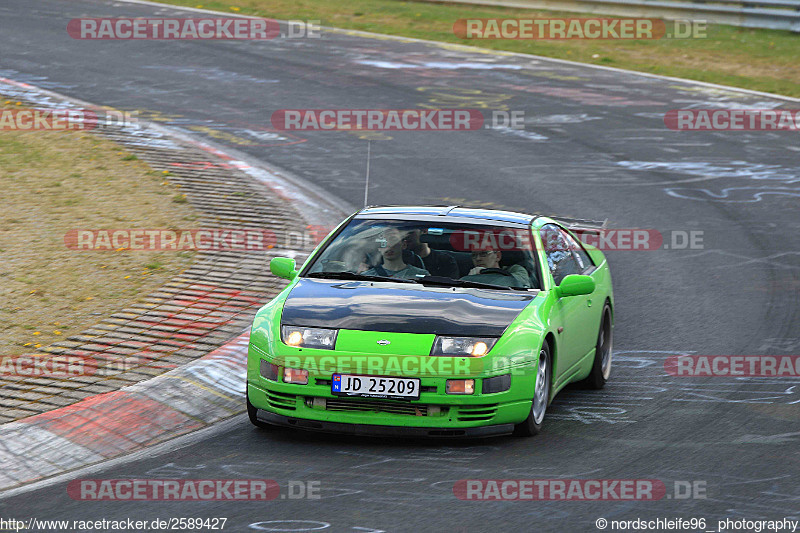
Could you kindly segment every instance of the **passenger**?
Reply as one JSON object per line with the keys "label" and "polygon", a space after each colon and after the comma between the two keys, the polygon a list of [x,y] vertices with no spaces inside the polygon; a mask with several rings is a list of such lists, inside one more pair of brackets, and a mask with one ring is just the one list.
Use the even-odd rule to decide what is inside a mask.
{"label": "passenger", "polygon": [[370,254],[362,247],[360,246],[349,249],[347,255],[347,264],[357,273],[362,273],[371,268]]}
{"label": "passenger", "polygon": [[404,240],[408,248],[419,256],[423,263],[423,267],[433,275],[458,279],[459,275],[459,269],[455,258],[451,255],[435,249],[431,249],[428,243],[420,241],[421,234],[427,234],[427,230],[418,228],[409,231]]}
{"label": "passenger", "polygon": [[497,250],[474,250],[471,255],[474,266],[462,280],[514,287],[530,288],[530,278],[527,270],[522,266],[518,264],[514,264],[504,268],[500,266],[500,261],[503,254]]}
{"label": "passenger", "polygon": [[428,271],[411,265],[407,265],[403,260],[402,251],[405,247],[404,235],[396,228],[389,228],[383,232],[380,241],[379,250],[383,258],[383,263],[363,272],[364,275],[373,275],[406,279],[417,279],[429,275]]}
{"label": "passenger", "polygon": [[356,268],[356,273],[363,273],[371,268],[369,261],[369,257],[368,254],[362,254],[362,258],[359,262],[358,266]]}

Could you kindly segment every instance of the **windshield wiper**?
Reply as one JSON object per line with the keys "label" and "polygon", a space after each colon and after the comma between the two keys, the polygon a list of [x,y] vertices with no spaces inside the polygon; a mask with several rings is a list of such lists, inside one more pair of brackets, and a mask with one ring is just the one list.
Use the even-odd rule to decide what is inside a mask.
{"label": "windshield wiper", "polygon": [[329,279],[350,280],[377,281],[386,281],[404,283],[414,283],[414,281],[409,279],[399,278],[384,276],[358,274],[346,271],[341,272],[318,272],[310,273],[305,277],[314,278],[322,278]]}
{"label": "windshield wiper", "polygon": [[527,291],[527,288],[492,284],[466,280],[455,279],[447,277],[437,276],[428,276],[416,279],[415,282],[425,285],[453,286],[456,287],[483,288],[505,290],[523,290]]}

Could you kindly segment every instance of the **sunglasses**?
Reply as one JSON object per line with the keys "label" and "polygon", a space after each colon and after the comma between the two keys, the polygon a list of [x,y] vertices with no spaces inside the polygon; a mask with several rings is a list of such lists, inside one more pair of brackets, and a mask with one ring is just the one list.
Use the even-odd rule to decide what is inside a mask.
{"label": "sunglasses", "polygon": [[479,258],[487,257],[490,255],[495,253],[495,251],[491,251],[472,252],[471,255],[474,258],[476,258],[481,257]]}

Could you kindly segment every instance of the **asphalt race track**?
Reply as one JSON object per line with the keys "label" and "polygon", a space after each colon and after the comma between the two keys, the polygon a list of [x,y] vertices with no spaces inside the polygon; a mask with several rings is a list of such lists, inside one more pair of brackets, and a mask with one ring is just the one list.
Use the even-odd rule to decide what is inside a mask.
{"label": "asphalt race track", "polygon": [[[600,392],[568,387],[550,406],[543,435],[530,439],[500,438],[472,442],[389,441],[254,429],[243,415],[158,456],[143,455],[76,478],[274,478],[285,489],[290,481],[319,482],[319,499],[280,498],[268,503],[74,501],[66,492],[66,481],[0,500],[0,515],[75,520],[188,517],[227,517],[226,531],[596,531],[596,519],[706,518],[712,531],[724,518],[777,519],[800,516],[800,379],[679,378],[667,375],[662,364],[670,354],[787,355],[800,353],[800,152],[796,132],[683,132],[667,130],[662,117],[670,109],[727,107],[798,108],[789,101],[677,81],[518,56],[471,52],[451,47],[327,31],[318,39],[277,39],[270,41],[79,41],[67,36],[66,21],[79,17],[140,16],[192,16],[181,10],[105,0],[4,0],[0,5],[0,75],[90,102],[131,111],[282,169],[357,208],[362,204],[367,138],[372,140],[370,203],[465,203],[610,221],[612,227],[658,229],[669,249],[609,251],[616,293],[615,351],[611,382]],[[269,123],[278,109],[395,109],[436,107],[525,112],[525,130],[497,127],[465,132],[275,132]],[[659,501],[459,501],[452,492],[455,481],[466,479],[555,479],[662,479],[668,495]],[[673,249],[673,235],[702,231],[702,249]],[[676,482],[705,488],[687,499],[674,492]]]}

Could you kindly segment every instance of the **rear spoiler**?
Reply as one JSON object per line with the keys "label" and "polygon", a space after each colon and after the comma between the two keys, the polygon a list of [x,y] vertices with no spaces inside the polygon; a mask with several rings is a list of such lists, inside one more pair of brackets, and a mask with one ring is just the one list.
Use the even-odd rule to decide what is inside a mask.
{"label": "rear spoiler", "polygon": [[545,216],[552,219],[561,224],[566,228],[575,233],[588,233],[600,235],[607,229],[608,219],[602,221],[598,221],[587,219],[574,218],[551,215],[536,214],[539,216]]}

